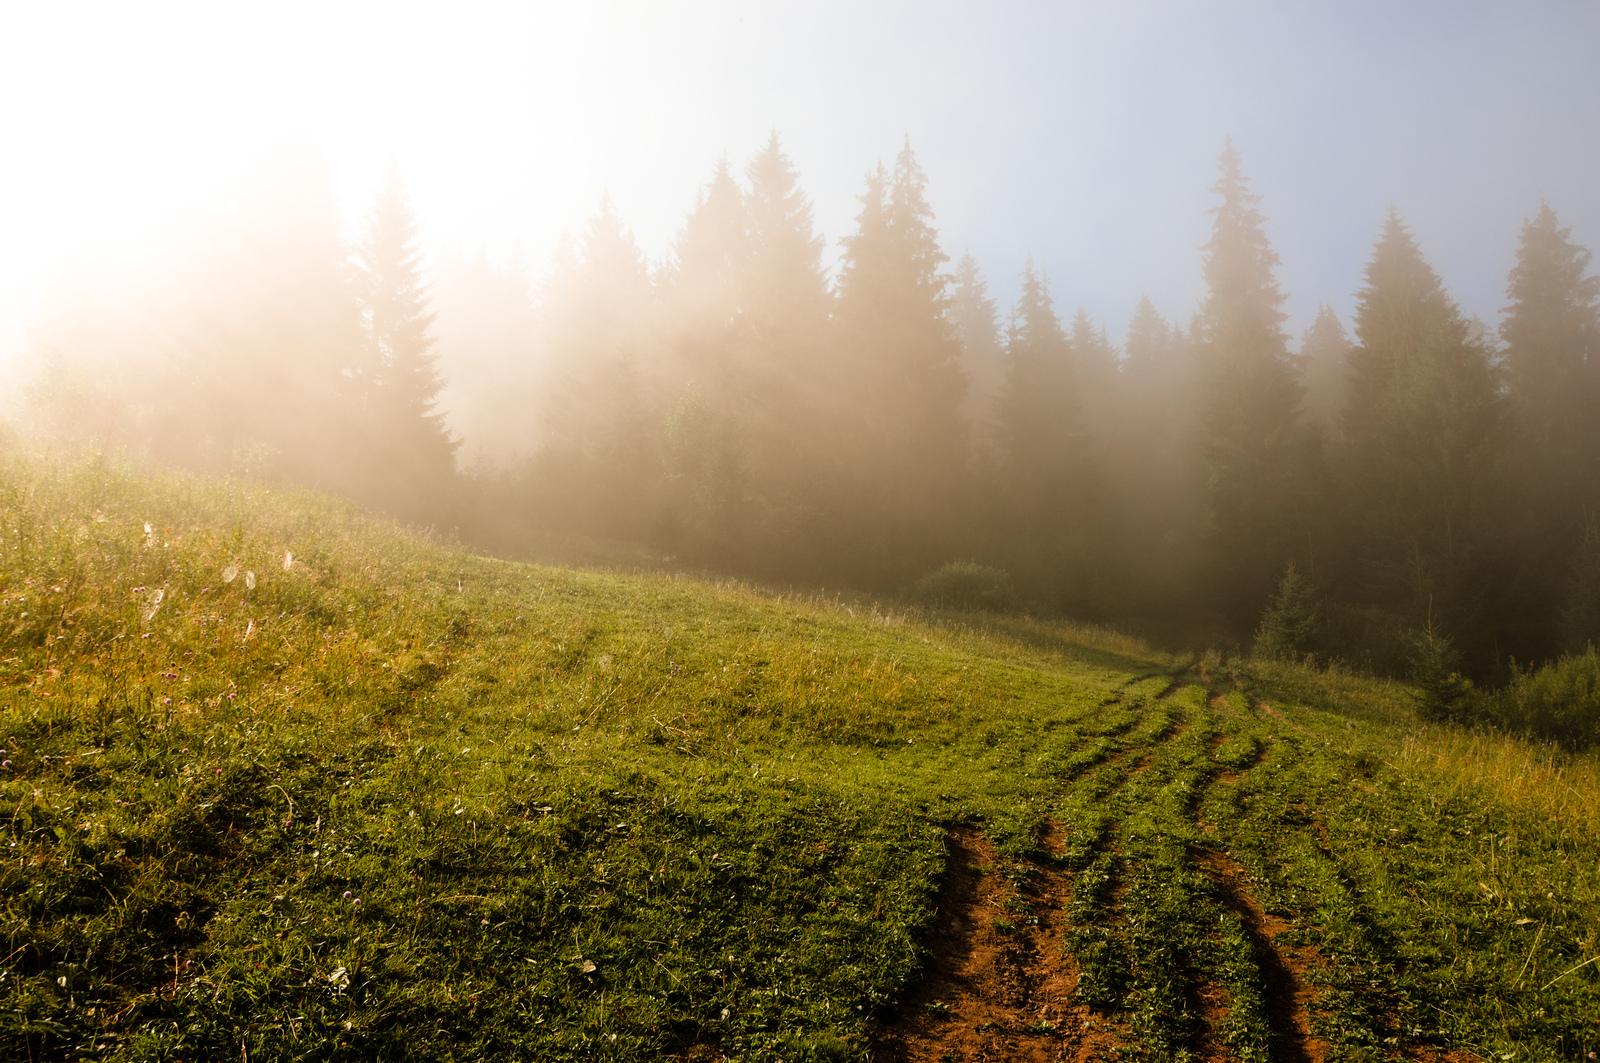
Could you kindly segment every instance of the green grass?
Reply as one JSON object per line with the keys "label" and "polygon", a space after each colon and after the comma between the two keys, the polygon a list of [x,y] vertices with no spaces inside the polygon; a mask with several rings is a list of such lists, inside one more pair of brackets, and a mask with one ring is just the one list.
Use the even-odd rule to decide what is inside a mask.
{"label": "green grass", "polygon": [[[0,877],[0,1057],[23,1059],[650,1059],[701,1052],[746,1060],[864,1059],[869,1028],[916,980],[951,824],[980,824],[1013,879],[1028,875],[1054,822],[1074,887],[1072,949],[1084,973],[1081,996],[1127,1026],[1133,1057],[1187,1059],[1199,1033],[1195,986],[1222,985],[1231,1004],[1223,1036],[1241,1060],[1268,1058],[1262,984],[1241,925],[1198,859],[1222,851],[1246,868],[1255,896],[1322,957],[1314,1027],[1347,1058],[1395,1059],[1425,1043],[1526,1058],[1579,1058],[1600,1042],[1600,963],[1561,974],[1597,951],[1596,841],[1561,817],[1417,753],[1418,733],[1360,681],[1289,671],[1207,675],[1108,631],[1018,619],[924,614],[869,601],[821,600],[665,576],[579,572],[497,562],[423,540],[318,496],[148,474],[98,462],[66,467],[11,455],[0,472],[0,747],[0,813],[9,825]],[[1291,724],[1254,710],[1232,679],[1266,696]]]}

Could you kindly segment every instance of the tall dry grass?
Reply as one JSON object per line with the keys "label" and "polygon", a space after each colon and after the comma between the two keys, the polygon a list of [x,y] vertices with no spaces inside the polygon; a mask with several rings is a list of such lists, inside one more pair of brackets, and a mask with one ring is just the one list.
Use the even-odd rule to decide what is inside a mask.
{"label": "tall dry grass", "polygon": [[1600,757],[1592,752],[1574,754],[1554,745],[1500,732],[1465,729],[1449,725],[1428,725],[1403,736],[1393,757],[1396,767],[1430,775],[1442,783],[1486,790],[1511,807],[1546,818],[1553,827],[1592,837],[1600,833]]}

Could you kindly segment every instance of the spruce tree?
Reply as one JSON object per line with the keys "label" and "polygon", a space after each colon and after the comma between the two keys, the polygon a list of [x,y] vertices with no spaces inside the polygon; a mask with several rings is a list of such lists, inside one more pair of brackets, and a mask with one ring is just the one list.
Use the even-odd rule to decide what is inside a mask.
{"label": "spruce tree", "polygon": [[373,498],[414,518],[428,512],[430,499],[437,510],[450,503],[444,496],[454,472],[454,453],[457,446],[435,406],[444,382],[438,370],[431,329],[435,316],[429,307],[429,292],[422,274],[416,215],[408,199],[397,161],[391,163],[387,177],[374,202],[357,252],[360,274],[358,289],[371,352],[371,375],[366,386],[366,411],[372,434]]}
{"label": "spruce tree", "polygon": [[1113,555],[1128,608],[1164,614],[1186,609],[1185,596],[1193,589],[1209,503],[1206,466],[1194,443],[1199,434],[1200,392],[1193,348],[1185,331],[1170,325],[1144,295],[1128,324],[1116,400],[1112,405],[1119,424],[1102,446],[1105,486],[1113,505]]}
{"label": "spruce tree", "polygon": [[907,142],[890,173],[880,165],[868,175],[856,232],[845,240],[838,290],[837,318],[841,384],[855,430],[849,435],[858,442],[858,478],[880,550],[877,579],[900,581],[957,548],[951,514],[958,506],[960,478],[965,463],[966,431],[959,412],[967,386],[960,366],[961,346],[948,315],[947,276],[939,271],[947,258],[939,248],[925,191],[927,181]]}
{"label": "spruce tree", "polygon": [[669,280],[682,327],[730,327],[747,297],[750,280],[752,249],[751,221],[744,194],[732,176],[729,162],[725,156],[718,163],[710,182],[702,189],[675,242],[673,264]]}
{"label": "spruce tree", "polygon": [[642,541],[649,535],[664,474],[661,439],[668,401],[661,393],[657,372],[660,360],[656,293],[642,253],[618,215],[608,194],[578,240],[561,242],[539,293],[541,332],[556,383],[546,401],[544,446],[530,471],[528,506],[551,509],[551,518],[583,532]]}
{"label": "spruce tree", "polygon": [[1078,367],[1071,341],[1056,315],[1046,279],[1035,271],[1031,259],[1024,269],[1021,292],[1012,313],[1006,344],[1007,375],[997,407],[996,432],[1002,452],[1001,470],[1005,493],[1003,509],[1010,545],[1008,562],[1024,583],[1024,592],[1061,604],[1075,593],[1085,542],[1085,516],[1093,471],[1083,419]]}
{"label": "spruce tree", "polygon": [[766,359],[753,359],[743,307],[749,294],[752,252],[751,225],[745,199],[724,156],[690,212],[674,246],[675,256],[664,281],[665,316],[672,331],[669,343],[673,356],[666,389],[677,396],[666,419],[667,493],[656,545],[700,562],[727,565],[744,554],[751,531],[739,525],[748,488],[747,455],[753,394],[759,389],[752,371]]}
{"label": "spruce tree", "polygon": [[971,427],[975,449],[986,457],[994,448],[993,429],[994,407],[1004,382],[1006,370],[1000,323],[995,302],[988,294],[987,285],[971,252],[965,252],[958,261],[952,281],[950,318],[962,350],[962,368],[968,379],[967,393],[959,413]]}
{"label": "spruce tree", "polygon": [[1109,441],[1120,432],[1122,415],[1118,392],[1119,354],[1102,327],[1091,318],[1083,307],[1078,307],[1066,336],[1085,413],[1085,427],[1094,445]]}
{"label": "spruce tree", "polygon": [[967,386],[960,367],[961,347],[948,314],[947,278],[939,269],[948,259],[939,248],[925,195],[926,179],[907,142],[897,159],[892,174],[880,166],[868,174],[856,233],[845,239],[839,286],[838,318],[851,365],[846,372],[862,389],[862,398],[877,418],[885,473],[910,487],[948,476],[960,466],[965,440],[959,410]]}
{"label": "spruce tree", "polygon": [[1363,604],[1391,611],[1418,626],[1435,618],[1469,654],[1487,646],[1491,637],[1480,591],[1486,586],[1483,519],[1490,492],[1490,476],[1501,415],[1498,382],[1486,348],[1471,339],[1469,325],[1427,262],[1397,213],[1391,209],[1364,273],[1366,283],[1359,293],[1345,404],[1341,416],[1341,512],[1344,521],[1340,587]]}
{"label": "spruce tree", "polygon": [[1333,430],[1344,401],[1344,391],[1351,343],[1343,325],[1330,305],[1323,302],[1313,323],[1306,331],[1302,339],[1298,360],[1306,393],[1305,400],[1307,421],[1327,433]]}
{"label": "spruce tree", "polygon": [[1309,446],[1299,422],[1303,392],[1289,361],[1281,307],[1285,299],[1273,274],[1279,260],[1265,236],[1258,196],[1249,191],[1230,140],[1220,158],[1221,177],[1211,190],[1221,197],[1203,259],[1208,292],[1194,326],[1203,372],[1201,446],[1208,468],[1210,541],[1214,600],[1237,626],[1253,622],[1271,590],[1277,573],[1298,547],[1312,473]]}
{"label": "spruce tree", "polygon": [[290,156],[245,197],[201,275],[193,277],[194,311],[174,323],[161,404],[154,404],[153,441],[157,454],[220,474],[238,466],[337,491],[352,492],[366,479],[367,436],[359,416],[362,383],[372,378],[370,345],[365,344],[332,180],[325,161],[315,156]]}
{"label": "spruce tree", "polygon": [[824,325],[832,307],[826,272],[821,262],[824,239],[815,232],[811,203],[799,185],[798,172],[775,132],[745,170],[749,189],[746,199],[751,244],[750,285],[743,309],[759,327],[789,337],[814,336]]}
{"label": "spruce tree", "polygon": [[1549,655],[1562,648],[1583,649],[1569,632],[1564,639],[1555,620],[1567,598],[1580,591],[1582,564],[1575,582],[1574,564],[1589,523],[1600,511],[1600,277],[1587,275],[1592,253],[1576,244],[1546,202],[1523,226],[1516,263],[1510,274],[1507,314],[1501,327],[1510,413],[1505,505],[1499,516],[1516,575],[1508,608],[1516,630],[1526,636],[1513,649],[1524,659]]}

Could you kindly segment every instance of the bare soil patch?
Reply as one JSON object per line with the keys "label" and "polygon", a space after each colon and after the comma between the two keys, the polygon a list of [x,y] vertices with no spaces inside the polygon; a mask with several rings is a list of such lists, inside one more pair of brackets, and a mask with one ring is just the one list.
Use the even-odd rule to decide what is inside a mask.
{"label": "bare soil patch", "polygon": [[1224,853],[1208,851],[1197,854],[1197,861],[1216,886],[1221,900],[1239,916],[1252,943],[1261,976],[1271,1040],[1272,1059],[1293,1063],[1324,1063],[1330,1046],[1311,1035],[1309,1015],[1313,994],[1305,975],[1321,961],[1313,949],[1284,950],[1276,945],[1277,936],[1291,925],[1287,921],[1265,912],[1248,888],[1243,869]]}
{"label": "bare soil patch", "polygon": [[[897,1063],[974,1063],[1005,1060],[1044,1063],[1110,1060],[1127,1039],[1116,1023],[1073,1002],[1079,972],[1064,948],[1065,908],[1070,898],[1070,877],[1047,859],[1029,862],[1028,873],[1015,885],[1004,876],[992,844],[975,830],[964,828],[950,833],[948,863],[923,981],[874,1033],[874,1060]],[[1057,840],[1050,835],[1044,845],[1053,853]]]}

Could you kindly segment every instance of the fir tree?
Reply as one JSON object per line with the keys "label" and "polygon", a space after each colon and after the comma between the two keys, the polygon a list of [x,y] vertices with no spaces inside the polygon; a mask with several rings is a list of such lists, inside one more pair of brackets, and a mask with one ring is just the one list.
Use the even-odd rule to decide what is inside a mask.
{"label": "fir tree", "polygon": [[1118,395],[1119,354],[1102,327],[1092,319],[1084,308],[1078,307],[1067,333],[1067,339],[1085,415],[1085,427],[1092,445],[1097,446],[1119,434],[1123,414]]}
{"label": "fir tree", "polygon": [[719,162],[710,182],[702,189],[677,238],[670,282],[681,315],[693,323],[725,328],[732,325],[745,300],[750,283],[752,248],[751,221],[744,195],[733,178],[725,155]]}
{"label": "fir tree", "polygon": [[1172,329],[1146,294],[1142,296],[1127,327],[1125,350],[1126,357],[1125,370],[1130,380],[1136,380],[1139,386],[1157,386],[1172,375],[1172,356],[1176,338]]}
{"label": "fir tree", "polygon": [[1318,648],[1323,626],[1321,606],[1308,579],[1290,561],[1256,632],[1252,654],[1262,658],[1296,660]]}
{"label": "fir tree", "polygon": [[814,333],[822,327],[831,309],[826,272],[820,262],[824,239],[815,232],[811,204],[800,187],[796,167],[783,150],[775,131],[764,148],[752,160],[745,173],[750,188],[746,198],[751,244],[751,279],[744,309],[762,327],[790,335]]}
{"label": "fir tree", "polygon": [[1572,588],[1570,573],[1588,523],[1600,509],[1600,298],[1600,277],[1586,275],[1592,254],[1573,242],[1548,205],[1541,202],[1539,212],[1523,226],[1516,263],[1510,274],[1508,314],[1501,326],[1510,415],[1505,504],[1498,518],[1516,574],[1505,610],[1507,625],[1523,637],[1510,648],[1523,660],[1552,654],[1564,640],[1568,649],[1581,650],[1568,629],[1565,639],[1554,621]]}
{"label": "fir tree", "polygon": [[1194,443],[1199,433],[1196,364],[1186,333],[1169,325],[1147,296],[1141,299],[1127,327],[1124,357],[1111,410],[1118,422],[1101,447],[1105,486],[1110,503],[1120,592],[1130,610],[1170,611],[1180,609],[1196,570],[1207,508],[1206,469]]}
{"label": "fir tree", "polygon": [[365,476],[367,447],[359,417],[360,386],[372,376],[370,345],[365,344],[333,184],[325,162],[313,155],[291,156],[246,197],[202,275],[191,279],[197,305],[184,323],[174,325],[165,401],[156,406],[155,445],[157,453],[217,472],[229,471],[236,455],[249,451],[252,470],[270,469],[292,481],[350,492]]}
{"label": "fir tree", "polygon": [[1486,634],[1479,622],[1484,510],[1501,407],[1495,371],[1485,348],[1471,339],[1469,326],[1395,212],[1391,210],[1366,268],[1355,317],[1356,345],[1349,354],[1350,373],[1342,416],[1342,512],[1347,522],[1342,586],[1369,604],[1394,611],[1416,623],[1432,616],[1435,599],[1444,623],[1469,643],[1481,643]]}
{"label": "fir tree", "polygon": [[960,464],[965,440],[959,410],[965,391],[960,344],[948,316],[947,278],[939,269],[948,259],[939,248],[925,196],[926,179],[907,142],[891,175],[881,165],[868,174],[856,233],[846,239],[839,285],[839,320],[853,363],[849,373],[863,387],[863,397],[878,413],[881,443],[891,477],[923,481],[950,475]]}
{"label": "fir tree", "polygon": [[1223,199],[1214,214],[1212,237],[1204,250],[1204,276],[1209,290],[1195,325],[1203,373],[1202,451],[1208,464],[1211,540],[1217,601],[1237,624],[1258,615],[1276,573],[1296,545],[1311,473],[1307,441],[1299,423],[1303,393],[1288,359],[1281,294],[1273,272],[1279,261],[1264,233],[1258,196],[1248,191],[1237,153],[1229,141],[1220,158],[1221,175],[1212,190]]}
{"label": "fir tree", "polygon": [[643,256],[607,194],[578,241],[562,240],[538,299],[544,340],[556,382],[548,399],[546,439],[531,473],[531,505],[560,505],[562,522],[583,532],[643,540],[656,514],[655,496],[664,476],[661,438],[668,404],[652,371],[659,363],[659,326],[655,291]]}
{"label": "fir tree", "polygon": [[753,436],[759,475],[770,493],[791,503],[809,472],[836,460],[837,425],[828,408],[834,385],[836,367],[826,357],[832,298],[821,259],[823,240],[815,231],[811,206],[799,183],[798,173],[775,132],[745,170],[750,189],[744,199],[748,219],[749,259],[747,282],[741,291],[739,337],[745,382],[742,393]]}
{"label": "fir tree", "polygon": [[1307,420],[1326,431],[1334,429],[1343,402],[1348,358],[1351,345],[1348,335],[1333,308],[1324,302],[1319,308],[1318,315],[1303,336],[1298,359],[1306,392],[1305,397]]}
{"label": "fir tree", "polygon": [[409,202],[397,162],[391,162],[386,181],[376,197],[357,254],[361,272],[358,290],[371,351],[371,373],[365,390],[372,437],[376,497],[412,517],[426,511],[427,495],[444,490],[453,474],[456,442],[434,408],[444,382],[438,370],[431,327],[435,316],[429,307],[428,286],[423,278],[415,214]]}
{"label": "fir tree", "polygon": [[1085,538],[1085,519],[1092,474],[1074,347],[1057,317],[1045,278],[1038,274],[1030,261],[1024,270],[1021,293],[1012,314],[1006,345],[1007,375],[997,408],[996,431],[1002,450],[1002,473],[1006,492],[1003,510],[1011,542],[1009,563],[1033,587],[1058,603],[1073,594]]}
{"label": "fir tree", "polygon": [[985,455],[994,448],[993,429],[994,406],[1005,378],[1005,363],[1000,324],[995,301],[988,296],[987,285],[980,273],[975,258],[967,251],[958,261],[954,272],[949,312],[951,321],[962,350],[962,367],[969,381],[966,397],[960,409],[961,416],[972,428],[975,447]]}
{"label": "fir tree", "polygon": [[967,437],[959,410],[965,393],[960,344],[948,315],[947,277],[939,271],[947,259],[938,245],[925,193],[926,179],[907,142],[890,173],[880,166],[868,174],[856,231],[845,240],[837,296],[836,335],[842,361],[838,371],[838,398],[845,402],[845,437],[854,442],[856,487],[876,548],[875,579],[900,581],[951,555],[960,534],[949,517],[958,506]]}

